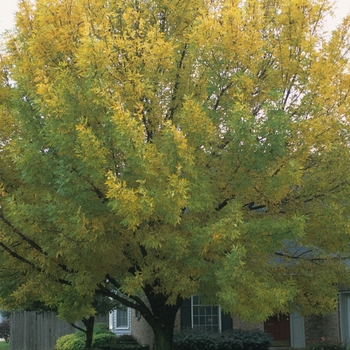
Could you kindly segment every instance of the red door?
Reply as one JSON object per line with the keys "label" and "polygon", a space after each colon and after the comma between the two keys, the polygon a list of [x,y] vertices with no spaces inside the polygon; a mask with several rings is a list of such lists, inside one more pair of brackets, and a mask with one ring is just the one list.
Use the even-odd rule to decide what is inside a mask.
{"label": "red door", "polygon": [[290,346],[290,316],[283,314],[279,314],[271,317],[267,319],[264,323],[264,331],[272,336],[273,340],[273,346]]}

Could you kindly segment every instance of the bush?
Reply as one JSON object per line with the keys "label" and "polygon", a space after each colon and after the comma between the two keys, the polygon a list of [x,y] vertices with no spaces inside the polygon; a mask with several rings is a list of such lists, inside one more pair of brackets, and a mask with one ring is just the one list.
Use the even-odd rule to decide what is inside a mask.
{"label": "bush", "polygon": [[111,333],[100,333],[98,334],[94,334],[92,346],[95,347],[102,347],[111,345],[117,338],[115,334]]}
{"label": "bush", "polygon": [[250,331],[242,330],[236,330],[220,333],[201,330],[185,330],[175,335],[173,347],[174,350],[219,350],[268,350],[271,343],[271,339],[269,335],[259,330]]}
{"label": "bush", "polygon": [[[82,332],[75,332],[77,333],[66,335],[61,337],[57,340],[55,350],[85,350],[85,337],[82,335],[86,335]],[[94,333],[92,347],[98,349],[104,349],[109,347],[117,338],[114,333],[108,331],[103,333]]]}
{"label": "bush", "polygon": [[99,329],[104,330],[108,332],[110,332],[109,328],[108,323],[98,322],[100,323],[96,323],[94,329]]}
{"label": "bush", "polygon": [[345,346],[339,342],[333,342],[325,340],[320,340],[322,341],[315,341],[309,344],[308,345],[306,349],[309,350],[346,350],[346,346]]}
{"label": "bush", "polygon": [[105,349],[108,350],[149,350],[149,345],[145,345],[130,343],[118,343],[120,344],[115,344],[111,345],[109,349]]}
{"label": "bush", "polygon": [[8,320],[7,319],[3,319],[3,320],[0,324],[0,338],[2,338],[7,342],[9,341],[10,333],[10,324]]}
{"label": "bush", "polygon": [[96,334],[105,333],[114,334],[109,328],[109,327],[107,323],[97,323],[94,327],[94,333]]}
{"label": "bush", "polygon": [[[94,327],[94,331],[93,329],[94,335],[103,333],[114,334],[111,330],[109,330],[108,324],[104,323],[97,323]],[[75,334],[80,337],[84,337],[84,339],[86,335],[84,331],[78,330]]]}
{"label": "bush", "polygon": [[84,338],[80,337],[75,334],[69,334],[61,337],[57,340],[55,350],[84,350],[85,346],[85,343]]}
{"label": "bush", "polygon": [[135,337],[131,335],[128,334],[124,334],[117,337],[117,343],[136,343],[136,344],[138,343]]}

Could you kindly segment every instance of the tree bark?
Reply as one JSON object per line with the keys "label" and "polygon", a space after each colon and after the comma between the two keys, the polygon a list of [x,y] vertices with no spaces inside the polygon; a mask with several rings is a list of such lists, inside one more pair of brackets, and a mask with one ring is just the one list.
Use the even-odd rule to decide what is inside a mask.
{"label": "tree bark", "polygon": [[156,329],[153,328],[154,336],[154,350],[172,350],[173,340],[173,330],[168,329],[170,330],[163,328],[165,327],[160,327]]}
{"label": "tree bark", "polygon": [[95,317],[91,316],[88,318],[83,318],[82,321],[84,324],[86,329],[85,348],[87,349],[91,349],[92,347],[93,335],[93,331],[94,327]]}
{"label": "tree bark", "polygon": [[166,296],[159,294],[154,295],[152,287],[151,289],[145,288],[144,290],[151,307],[152,313],[145,314],[144,316],[146,320],[151,327],[154,333],[154,350],[172,350],[174,330],[175,321],[176,315],[183,302],[183,298],[178,297],[175,305],[170,305],[167,303],[168,299]]}
{"label": "tree bark", "polygon": [[[176,315],[183,302],[183,297],[177,296],[175,304],[169,304],[168,299],[169,297],[160,293],[155,294],[153,285],[146,285],[143,289],[145,295],[147,299],[147,301],[141,297],[130,296],[129,298],[134,299],[132,301],[110,290],[101,284],[97,292],[104,296],[112,298],[115,300],[120,302],[126,306],[138,310],[152,329],[154,334],[154,350],[171,350],[173,341],[174,329]],[[116,288],[120,288],[117,282],[112,279],[114,278],[109,278],[110,281]]]}

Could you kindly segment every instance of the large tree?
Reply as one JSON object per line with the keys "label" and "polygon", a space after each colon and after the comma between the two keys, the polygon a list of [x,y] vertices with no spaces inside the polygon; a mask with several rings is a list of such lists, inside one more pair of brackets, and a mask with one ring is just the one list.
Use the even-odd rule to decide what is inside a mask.
{"label": "large tree", "polygon": [[175,316],[184,299],[197,293],[207,302],[218,303],[226,310],[247,319],[263,319],[274,313],[297,309],[303,313],[328,312],[334,308],[338,283],[349,283],[346,276],[349,236],[349,121],[350,81],[349,68],[350,22],[349,17],[328,37],[323,22],[332,10],[327,0],[37,0],[34,5],[22,0],[15,31],[7,40],[2,58],[0,171],[1,191],[0,225],[3,275],[16,274],[21,282],[10,287],[12,298],[2,298],[3,303],[27,304],[31,298],[53,304],[59,299],[62,314],[76,319],[91,313],[90,305],[95,292],[108,296],[140,311],[155,333],[155,350],[170,350]]}

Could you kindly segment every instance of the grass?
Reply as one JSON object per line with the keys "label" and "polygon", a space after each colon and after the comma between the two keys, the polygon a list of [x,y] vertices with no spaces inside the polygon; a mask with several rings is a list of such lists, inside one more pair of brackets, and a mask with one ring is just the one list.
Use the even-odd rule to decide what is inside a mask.
{"label": "grass", "polygon": [[3,341],[1,341],[0,344],[0,349],[3,350],[9,350],[10,348],[10,344]]}

